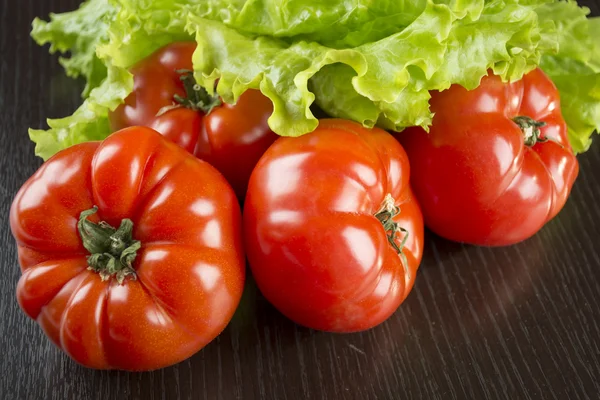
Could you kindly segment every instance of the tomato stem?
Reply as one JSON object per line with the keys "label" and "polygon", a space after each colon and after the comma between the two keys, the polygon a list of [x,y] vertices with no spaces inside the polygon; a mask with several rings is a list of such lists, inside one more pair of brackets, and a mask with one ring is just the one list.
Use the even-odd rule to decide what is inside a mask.
{"label": "tomato stem", "polygon": [[[395,217],[400,214],[400,207],[395,205],[395,201],[391,194],[388,193],[385,197],[380,208],[374,216],[376,217],[383,226],[390,244],[402,259],[405,265],[407,265],[407,261],[403,251],[403,249],[409,237],[409,232],[394,221]],[[399,245],[396,240],[399,234],[403,234],[404,235]]]}
{"label": "tomato stem", "polygon": [[102,221],[97,224],[88,220],[87,218],[98,211],[98,207],[94,205],[94,208],[81,212],[77,226],[84,247],[90,252],[90,256],[87,257],[88,269],[97,272],[103,281],[107,280],[114,275],[119,284],[123,284],[125,278],[128,276],[135,280],[136,276],[132,263],[136,257],[138,251],[141,247],[141,243],[132,237],[133,223],[130,219],[123,219],[118,229],[116,229],[107,223]]}
{"label": "tomato stem", "polygon": [[542,121],[537,121],[529,117],[525,116],[518,116],[512,119],[520,128],[524,135],[524,139],[525,145],[529,146],[533,146],[537,143],[547,142],[549,138],[541,137],[541,133],[540,128],[545,126],[547,124]]}
{"label": "tomato stem", "polygon": [[180,76],[180,80],[182,81],[186,94],[185,98],[176,94],[174,96],[175,101],[178,105],[197,111],[201,111],[207,115],[216,107],[222,104],[220,97],[217,95],[212,96],[201,86],[197,83],[191,70],[182,69],[176,71]]}

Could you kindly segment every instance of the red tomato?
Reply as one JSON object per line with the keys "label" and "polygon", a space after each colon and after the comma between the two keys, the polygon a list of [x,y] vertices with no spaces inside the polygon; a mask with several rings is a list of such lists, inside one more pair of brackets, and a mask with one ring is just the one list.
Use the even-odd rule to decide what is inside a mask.
{"label": "red tomato", "polygon": [[[138,125],[151,127],[196,156],[208,162],[220,171],[227,179],[240,199],[244,198],[249,177],[257,161],[278,136],[270,130],[267,121],[273,110],[272,102],[258,90],[249,90],[242,94],[235,105],[224,104],[217,98],[210,97],[205,90],[195,85],[192,73],[192,55],[196,47],[196,42],[178,42],[167,45],[133,67],[131,72],[134,76],[134,88],[123,104],[110,114],[111,128],[115,130]],[[176,108],[169,107],[179,103],[184,104]],[[197,105],[201,101],[204,105]]]}
{"label": "red tomato", "polygon": [[447,91],[432,93],[431,108],[435,114],[429,135],[422,128],[411,128],[396,135],[406,150],[411,163],[413,189],[423,210],[426,225],[440,236],[456,241],[489,246],[510,245],[531,237],[561,210],[565,203],[578,172],[578,164],[567,138],[567,127],[561,114],[558,91],[550,80],[541,70],[536,69],[517,82],[504,84],[498,77],[490,75],[484,78],[477,89],[469,91],[455,84]]}
{"label": "red tomato", "polygon": [[287,317],[304,326],[325,331],[348,332],[368,329],[387,319],[399,306],[411,290],[422,255],[423,237],[423,223],[421,213],[409,186],[409,164],[403,149],[391,135],[380,129],[369,130],[353,122],[341,120],[321,120],[316,131],[297,138],[281,138],[270,147],[258,163],[251,177],[244,209],[244,231],[250,265],[258,286],[266,298]]}
{"label": "red tomato", "polygon": [[17,298],[23,310],[40,325],[51,340],[75,360],[88,367],[103,369],[148,370],[164,367],[186,359],[210,342],[226,327],[237,306],[243,290],[245,270],[241,231],[241,214],[236,197],[222,175],[209,165],[195,158],[148,128],[134,127],[113,134],[102,143],[88,142],[68,148],[47,161],[20,189],[11,207],[10,224],[17,243],[22,275],[17,286]]}

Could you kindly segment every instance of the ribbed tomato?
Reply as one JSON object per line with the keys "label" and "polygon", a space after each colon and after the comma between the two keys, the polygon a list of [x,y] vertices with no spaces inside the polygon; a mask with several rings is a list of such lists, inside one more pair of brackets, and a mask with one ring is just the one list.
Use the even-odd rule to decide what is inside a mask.
{"label": "ribbed tomato", "polygon": [[413,286],[422,255],[423,241],[423,223],[421,213],[410,188],[408,159],[402,148],[390,134],[379,129],[370,130],[356,123],[342,120],[321,120],[316,131],[297,138],[279,138],[260,159],[251,177],[244,208],[244,227],[247,252],[254,278],[265,297],[284,314],[297,323],[320,330],[342,332],[360,331],[375,326],[388,318],[404,300]]}
{"label": "ribbed tomato", "polygon": [[551,80],[538,68],[514,83],[503,83],[500,78],[492,75],[484,77],[479,87],[471,91],[454,84],[449,90],[433,93],[430,104],[435,115],[429,134],[420,128],[410,128],[395,135],[406,149],[411,165],[413,187],[423,211],[426,225],[437,234],[455,241],[492,246],[513,244],[531,237],[561,210],[567,199],[579,169],[577,160],[568,141],[566,124],[561,114],[558,91]]}
{"label": "ribbed tomato", "polygon": [[213,167],[194,157],[149,128],[134,127],[112,134],[103,143],[89,142],[70,147],[48,160],[20,189],[11,207],[10,224],[17,243],[22,275],[18,283],[17,297],[22,309],[41,326],[50,339],[74,359],[85,366],[103,369],[148,370],[167,366],[188,358],[212,340],[225,328],[237,307],[244,286],[245,264],[241,238],[241,214],[235,194],[222,176]]}

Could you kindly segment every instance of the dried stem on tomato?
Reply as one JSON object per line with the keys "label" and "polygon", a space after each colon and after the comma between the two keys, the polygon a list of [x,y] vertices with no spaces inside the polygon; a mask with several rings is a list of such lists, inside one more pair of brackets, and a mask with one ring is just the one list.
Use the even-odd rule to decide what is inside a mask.
{"label": "dried stem on tomato", "polygon": [[[400,214],[400,209],[397,205],[396,207],[394,198],[388,193],[385,197],[379,210],[375,213],[375,217],[381,222],[390,244],[402,259],[405,265],[407,265],[407,261],[403,251],[403,249],[408,239],[409,233],[406,229],[400,226],[393,218]],[[396,239],[397,239],[400,234],[404,234],[399,245]]]}
{"label": "dried stem on tomato", "polygon": [[537,121],[529,117],[525,116],[518,116],[512,119],[520,128],[524,135],[525,145],[529,146],[533,146],[537,143],[547,142],[549,139],[545,137],[541,137],[541,133],[540,128],[545,126],[547,124],[542,121]]}

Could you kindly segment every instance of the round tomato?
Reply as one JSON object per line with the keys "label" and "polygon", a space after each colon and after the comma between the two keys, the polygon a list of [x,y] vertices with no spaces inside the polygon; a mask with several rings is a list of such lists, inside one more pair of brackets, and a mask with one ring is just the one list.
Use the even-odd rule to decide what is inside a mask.
{"label": "round tomato", "polygon": [[422,255],[423,237],[423,223],[421,213],[409,186],[409,164],[403,149],[391,135],[380,129],[367,129],[356,123],[342,120],[321,120],[316,131],[297,138],[279,138],[260,159],[251,177],[244,208],[244,233],[250,266],[258,286],[266,298],[287,317],[304,326],[325,331],[348,332],[368,329],[387,319],[399,306],[411,290]]}
{"label": "round tomato", "polygon": [[430,104],[435,115],[429,134],[420,128],[410,128],[396,135],[403,145],[411,162],[412,184],[422,209],[426,225],[434,232],[447,239],[474,244],[494,246],[514,244],[532,236],[560,211],[565,203],[578,172],[578,163],[567,138],[567,127],[561,114],[558,92],[552,81],[538,68],[514,83],[503,83],[498,76],[489,75],[483,78],[479,87],[471,92],[456,84],[446,91],[432,93]]}
{"label": "round tomato", "polygon": [[249,177],[257,161],[278,136],[270,130],[267,121],[273,110],[272,102],[258,90],[248,90],[241,95],[236,104],[223,104],[218,97],[212,97],[202,88],[196,85],[192,72],[192,55],[196,47],[196,42],[176,42],[163,47],[133,67],[130,72],[134,75],[134,88],[123,104],[110,114],[111,129],[116,130],[131,126],[148,126],[159,132],[191,153],[208,162],[220,171],[233,187],[240,200],[244,198]]}
{"label": "round tomato", "polygon": [[17,298],[22,309],[41,326],[50,339],[76,361],[88,367],[103,369],[148,370],[164,367],[186,359],[210,342],[225,328],[237,307],[244,286],[245,266],[242,244],[240,208],[235,195],[223,177],[213,167],[194,157],[148,128],[133,127],[113,134],[102,143],[90,142],[71,147],[50,158],[20,189],[11,207],[10,224],[17,243],[22,275],[17,286]]}

